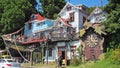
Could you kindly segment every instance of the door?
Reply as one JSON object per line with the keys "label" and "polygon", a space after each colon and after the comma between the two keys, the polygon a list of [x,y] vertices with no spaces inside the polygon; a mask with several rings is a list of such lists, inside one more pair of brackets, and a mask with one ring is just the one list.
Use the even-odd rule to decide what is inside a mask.
{"label": "door", "polygon": [[62,51],[62,58],[65,59],[65,51]]}
{"label": "door", "polygon": [[91,47],[90,54],[90,60],[94,61],[96,58],[95,50],[92,48]]}
{"label": "door", "polygon": [[66,59],[67,61],[66,56],[66,47],[58,47],[58,57],[61,56],[62,56],[63,64],[67,65],[66,64]]}

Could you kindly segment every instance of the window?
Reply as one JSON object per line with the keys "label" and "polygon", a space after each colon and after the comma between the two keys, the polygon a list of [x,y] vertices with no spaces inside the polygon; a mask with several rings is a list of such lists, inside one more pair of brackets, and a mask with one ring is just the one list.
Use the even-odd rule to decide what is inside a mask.
{"label": "window", "polygon": [[31,18],[31,20],[33,20],[37,19],[37,15],[32,15]]}
{"label": "window", "polygon": [[49,48],[48,55],[49,57],[52,56],[52,48]]}
{"label": "window", "polygon": [[63,27],[60,27],[60,33],[63,33]]}
{"label": "window", "polygon": [[1,60],[0,62],[3,63],[7,62],[5,60]]}
{"label": "window", "polygon": [[28,25],[28,29],[31,29],[32,27],[32,23],[29,23]]}
{"label": "window", "polygon": [[34,15],[34,20],[37,19],[37,15]]}
{"label": "window", "polygon": [[73,8],[70,6],[69,6],[67,7],[67,11],[69,11]]}
{"label": "window", "polygon": [[83,23],[85,23],[86,18],[83,16]]}
{"label": "window", "polygon": [[73,12],[69,14],[70,18],[70,22],[74,22],[74,12]]}
{"label": "window", "polygon": [[40,26],[41,24],[42,23],[37,23],[36,26]]}
{"label": "window", "polygon": [[45,22],[40,22],[35,25],[37,26],[41,26],[45,24]]}

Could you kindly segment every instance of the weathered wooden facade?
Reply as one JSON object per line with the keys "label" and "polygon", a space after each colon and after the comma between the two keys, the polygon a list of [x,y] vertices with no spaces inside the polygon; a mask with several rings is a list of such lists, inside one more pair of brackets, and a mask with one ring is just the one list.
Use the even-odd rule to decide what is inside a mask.
{"label": "weathered wooden facade", "polygon": [[[56,33],[54,34],[60,35],[58,39],[57,41],[56,39],[57,44],[56,47],[55,51],[56,49],[56,58],[57,58],[61,55],[67,64],[67,61],[70,61],[73,57],[77,55],[78,56],[80,56],[80,54],[77,50],[80,46],[81,48],[81,42],[79,36],[79,31],[82,27],[83,29],[83,26],[84,22],[88,15],[86,9],[87,11],[87,7],[81,4],[79,5],[74,5],[70,3],[67,3],[63,8],[58,15],[60,16],[56,19],[58,20],[55,20],[55,24],[54,28],[57,29],[57,28],[60,30],[55,30]],[[63,37],[63,39],[60,40],[59,41],[60,37]],[[64,39],[65,38],[66,36],[66,39]]]}

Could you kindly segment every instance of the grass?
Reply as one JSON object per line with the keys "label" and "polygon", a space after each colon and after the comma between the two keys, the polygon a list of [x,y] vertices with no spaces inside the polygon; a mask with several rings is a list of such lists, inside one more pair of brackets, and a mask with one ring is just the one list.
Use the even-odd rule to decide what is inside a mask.
{"label": "grass", "polygon": [[21,66],[28,67],[32,67],[37,68],[41,67],[50,68],[56,68],[54,67],[58,65],[56,63],[48,64],[42,64],[38,63],[34,64],[31,66],[31,63],[22,63]]}
{"label": "grass", "polygon": [[[69,65],[71,66],[66,66],[63,68],[120,68],[120,65],[114,64],[107,60],[101,60],[103,61],[98,61],[94,63],[95,62],[90,62],[83,64],[77,65],[79,66],[75,66]],[[57,64],[55,63],[51,63],[53,64],[36,64],[32,65],[35,66],[37,68],[41,67],[52,68],[56,68]],[[30,66],[30,64],[26,63],[28,64],[24,64],[24,66]]]}
{"label": "grass", "polygon": [[81,64],[78,66],[69,66],[66,68],[120,68],[120,65],[114,64],[113,64],[110,62],[106,60],[101,60],[103,61],[99,61],[95,63],[91,63]]}

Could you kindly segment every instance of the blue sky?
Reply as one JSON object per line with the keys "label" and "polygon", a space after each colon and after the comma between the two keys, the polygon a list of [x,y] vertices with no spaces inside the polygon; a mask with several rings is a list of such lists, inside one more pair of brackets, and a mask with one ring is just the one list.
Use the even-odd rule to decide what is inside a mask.
{"label": "blue sky", "polygon": [[[103,5],[101,6],[105,6],[108,2],[107,0],[70,0],[70,4],[71,3],[75,5],[76,4],[83,4],[87,6],[88,7],[99,6]],[[68,2],[69,0],[65,0]]]}
{"label": "blue sky", "polygon": [[[108,2],[107,0],[66,0],[66,2],[67,2],[71,1],[69,2],[75,5],[78,4],[83,4],[88,7],[97,7],[103,5],[101,6],[105,6]],[[37,4],[38,3],[35,7],[36,8],[38,12],[42,12],[41,6],[41,2],[40,4],[39,0],[36,0]],[[58,0],[56,0],[56,1],[57,1]]]}

